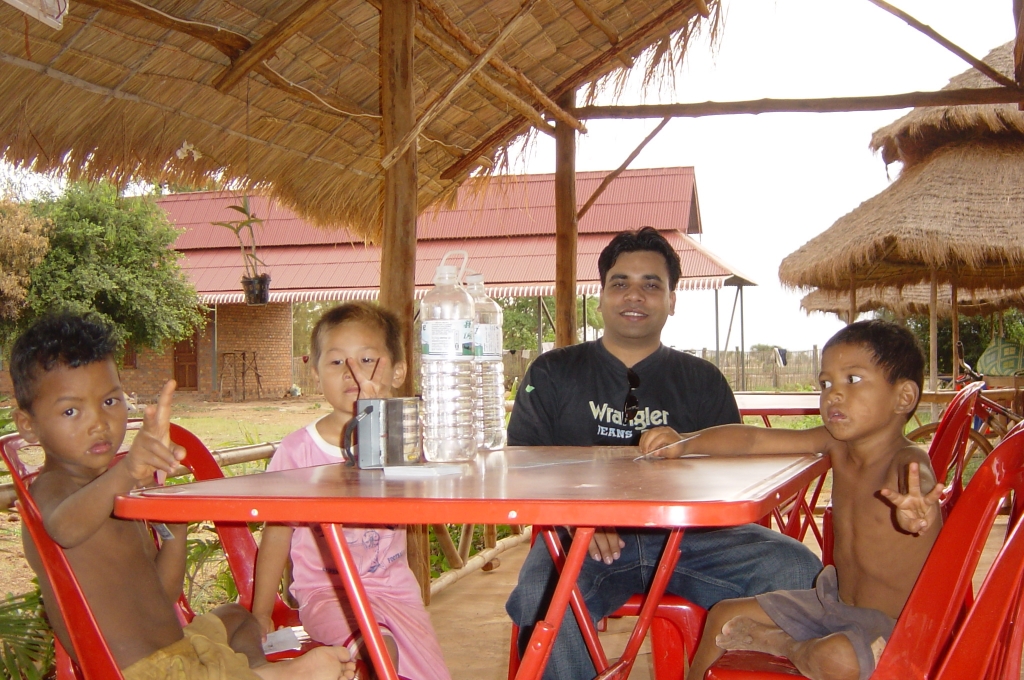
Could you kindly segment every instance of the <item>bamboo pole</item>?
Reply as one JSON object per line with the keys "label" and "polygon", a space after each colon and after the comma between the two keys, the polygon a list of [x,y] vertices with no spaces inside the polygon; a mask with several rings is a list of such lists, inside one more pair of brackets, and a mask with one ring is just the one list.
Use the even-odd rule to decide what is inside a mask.
{"label": "bamboo pole", "polygon": [[448,532],[446,525],[442,524],[433,524],[434,535],[449,565],[453,569],[461,569],[464,565],[464,561]]}
{"label": "bamboo pole", "polygon": [[952,365],[953,389],[956,389],[957,379],[959,375],[959,354],[958,350],[959,336],[959,318],[957,281],[955,275],[951,281],[951,305],[952,327],[952,350],[953,358]]}
{"label": "bamboo pole", "polygon": [[513,547],[529,542],[532,530],[527,529],[523,534],[510,536],[498,541],[494,548],[485,550],[475,555],[469,559],[463,568],[446,572],[433,581],[430,586],[430,594],[435,595],[467,575],[481,569],[492,561],[496,556]]}
{"label": "bamboo pole", "polygon": [[[593,25],[604,33],[608,39],[610,44],[614,45],[618,43],[620,39],[619,33],[614,26],[604,19],[598,11],[585,0],[572,0],[578,9],[582,12]],[[627,54],[620,54],[618,59],[628,68],[632,68],[634,64],[633,59]]]}
{"label": "bamboo pole", "polygon": [[[555,246],[556,254],[555,289],[556,304],[555,347],[569,346],[576,343],[576,309],[577,237],[578,233],[575,166],[576,160],[575,129],[559,121],[556,125],[555,194]],[[560,106],[572,107],[575,103],[575,91],[570,91],[557,100]]]}
{"label": "bamboo pole", "polygon": [[1016,87],[1015,81],[1001,73],[986,63],[972,55],[928,26],[905,12],[882,0],[867,0],[871,3],[898,18],[925,35],[965,61],[977,70],[994,81],[1008,87]]}
{"label": "bamboo pole", "polygon": [[454,97],[491,58],[512,32],[530,12],[537,0],[525,0],[519,11],[501,30],[491,43],[456,79],[439,97],[432,102],[412,127],[395,145],[381,161],[382,166],[386,169],[392,166],[398,157],[402,155],[419,135],[444,109]]}
{"label": "bamboo pole", "polygon": [[623,106],[590,106],[577,108],[572,111],[579,118],[588,120],[681,117],[698,117],[724,115],[773,113],[778,112],[809,113],[871,111],[917,107],[1012,103],[1024,102],[1024,89],[1013,87],[992,87],[988,88],[967,88],[922,92],[910,92],[892,95],[791,99],[768,99],[720,102],[681,103]]}
{"label": "bamboo pole", "polygon": [[633,151],[619,167],[607,175],[579,210],[576,218],[578,223],[586,213],[613,180],[621,174],[641,152],[646,145],[667,125],[671,118],[665,118],[652,131]]}
{"label": "bamboo pole", "polygon": [[[557,99],[567,92],[574,91],[577,87],[611,68],[611,64],[618,56],[642,45],[647,39],[663,30],[665,26],[675,21],[684,22],[695,16],[702,8],[706,11],[706,6],[703,0],[679,0],[647,23],[637,29],[611,47],[590,63],[581,67],[567,77],[551,92],[550,96]],[[477,159],[486,152],[518,132],[526,122],[524,118],[518,116],[507,123],[479,143],[458,161],[441,173],[441,179],[451,180],[468,171],[477,164]]]}
{"label": "bamboo pole", "polygon": [[333,4],[335,0],[308,0],[277,24],[260,39],[254,43],[233,61],[231,65],[214,80],[214,87],[221,92],[227,92],[260,63],[267,59],[272,58],[278,49],[293,35],[299,31]]}
{"label": "bamboo pole", "polygon": [[[501,74],[515,82],[527,93],[534,98],[543,109],[548,111],[557,120],[565,123],[582,132],[586,131],[584,125],[561,107],[537,85],[518,69],[514,68],[498,57],[492,57],[488,62]],[[447,33],[473,55],[480,55],[485,49],[455,23],[434,0],[419,0],[420,5],[441,27]]]}

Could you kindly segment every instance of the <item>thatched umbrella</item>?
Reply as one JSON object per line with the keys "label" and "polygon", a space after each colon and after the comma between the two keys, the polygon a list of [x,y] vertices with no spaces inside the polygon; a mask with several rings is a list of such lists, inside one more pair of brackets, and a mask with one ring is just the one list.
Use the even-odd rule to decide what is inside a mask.
{"label": "thatched umbrella", "polygon": [[[911,315],[928,314],[930,310],[930,285],[916,285],[903,288],[870,288],[857,290],[857,313],[885,309],[902,318]],[[1013,308],[1024,309],[1024,290],[998,291],[982,289],[974,291],[960,291],[958,295],[958,313],[970,316],[987,315]],[[801,299],[801,306],[807,313],[816,312],[834,313],[849,323],[850,318],[850,297],[848,292],[814,290]],[[938,316],[948,319],[952,314],[952,305],[946,301],[951,300],[952,291],[950,285],[943,285],[938,288],[939,303],[936,311]]]}
{"label": "thatched umbrella", "polygon": [[[783,284],[795,287],[849,291],[851,316],[856,315],[858,289],[873,286],[901,286],[930,281],[933,285],[932,300],[937,303],[937,282],[951,284],[952,314],[957,312],[956,288],[975,290],[1024,287],[1024,114],[1014,106],[988,105],[917,109],[875,133],[871,146],[882,151],[886,162],[903,161],[901,176],[888,188],[838,220],[834,225],[783,260],[778,273]],[[1012,73],[1012,42],[992,51],[984,60],[1002,71]],[[981,86],[984,76],[973,69],[952,79],[946,89]],[[935,383],[935,313],[932,317],[932,388]]]}

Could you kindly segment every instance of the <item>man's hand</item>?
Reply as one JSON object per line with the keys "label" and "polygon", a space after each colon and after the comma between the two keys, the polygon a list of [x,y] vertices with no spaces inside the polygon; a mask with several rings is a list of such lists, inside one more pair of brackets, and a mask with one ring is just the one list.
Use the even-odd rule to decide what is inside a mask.
{"label": "man's hand", "polygon": [[685,444],[693,435],[676,433],[671,427],[664,426],[648,430],[642,433],[639,445],[640,451],[645,454],[659,449],[654,456],[665,458],[677,458],[686,454],[686,448]]}
{"label": "man's hand", "polygon": [[621,549],[625,547],[625,543],[619,536],[616,530],[612,528],[601,528],[597,528],[589,546],[588,551],[591,557],[596,561],[601,561],[609,565],[621,556]]}
{"label": "man's hand", "polygon": [[169,429],[173,394],[176,387],[175,381],[171,380],[166,383],[160,393],[157,404],[147,406],[144,412],[143,425],[137,433],[128,453],[123,461],[125,468],[138,483],[146,483],[152,481],[155,471],[162,471],[170,474],[185,456],[185,449],[170,442]]}
{"label": "man's hand", "polygon": [[896,519],[901,529],[909,533],[918,534],[928,529],[940,517],[940,507],[939,503],[943,490],[943,486],[937,482],[928,494],[923,495],[921,491],[920,476],[920,463],[912,462],[908,465],[907,480],[908,493],[904,494],[885,488],[880,491],[881,495],[887,499],[896,508]]}

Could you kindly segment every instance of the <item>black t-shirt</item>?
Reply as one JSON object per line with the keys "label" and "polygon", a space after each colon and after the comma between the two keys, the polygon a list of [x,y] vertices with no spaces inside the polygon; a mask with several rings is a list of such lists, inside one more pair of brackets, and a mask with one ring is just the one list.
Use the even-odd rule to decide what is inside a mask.
{"label": "black t-shirt", "polygon": [[636,445],[643,430],[666,425],[678,432],[692,432],[716,425],[741,422],[733,394],[723,374],[710,362],[663,346],[632,367],[641,382],[635,392],[640,410],[631,424],[625,424],[623,409],[628,391],[627,367],[598,340],[546,352],[537,358],[529,368],[518,390],[508,429],[508,445],[555,445],[559,446]]}

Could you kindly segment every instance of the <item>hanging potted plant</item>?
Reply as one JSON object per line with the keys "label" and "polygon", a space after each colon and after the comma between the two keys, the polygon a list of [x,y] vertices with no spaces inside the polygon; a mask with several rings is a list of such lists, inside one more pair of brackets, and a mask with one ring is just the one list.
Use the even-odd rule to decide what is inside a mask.
{"label": "hanging potted plant", "polygon": [[241,205],[232,205],[227,207],[242,214],[242,219],[232,221],[214,222],[213,224],[227,228],[234,233],[240,246],[244,267],[244,273],[241,282],[247,305],[266,305],[269,300],[269,286],[271,278],[268,273],[259,271],[260,266],[266,264],[257,256],[256,243],[253,226],[262,224],[263,220],[255,216],[250,208],[248,196],[244,196]]}

